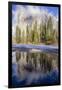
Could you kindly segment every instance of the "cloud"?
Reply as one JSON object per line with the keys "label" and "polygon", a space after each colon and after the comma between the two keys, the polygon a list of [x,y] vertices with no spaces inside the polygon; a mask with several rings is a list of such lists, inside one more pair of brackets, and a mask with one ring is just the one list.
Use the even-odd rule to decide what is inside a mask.
{"label": "cloud", "polygon": [[38,6],[25,6],[25,7],[22,5],[23,6],[17,5],[17,9],[15,10],[16,11],[12,10],[12,14],[13,18],[12,17],[13,23],[13,24],[18,22],[17,21],[18,14],[20,14],[20,19],[19,17],[20,21],[22,21],[22,19],[27,17],[32,16],[32,17],[41,15],[43,13],[47,13],[45,11],[47,10],[40,10]]}

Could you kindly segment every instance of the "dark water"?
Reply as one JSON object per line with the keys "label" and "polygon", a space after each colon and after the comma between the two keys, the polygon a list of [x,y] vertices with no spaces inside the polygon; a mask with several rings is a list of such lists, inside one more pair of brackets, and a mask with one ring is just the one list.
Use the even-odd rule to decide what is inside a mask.
{"label": "dark water", "polygon": [[59,78],[59,73],[58,69],[59,71],[58,64],[58,56],[57,52],[56,54],[51,53],[50,55],[50,53],[40,52],[34,52],[20,51],[14,51],[16,52],[12,52],[12,83],[13,87],[30,86],[28,85],[46,85],[50,84],[49,85],[53,84],[57,84],[59,83],[59,79],[58,76]]}

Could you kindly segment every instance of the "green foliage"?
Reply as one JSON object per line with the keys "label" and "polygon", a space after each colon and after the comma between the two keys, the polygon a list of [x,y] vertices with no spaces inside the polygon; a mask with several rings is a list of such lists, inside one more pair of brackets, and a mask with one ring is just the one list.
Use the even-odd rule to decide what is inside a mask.
{"label": "green foliage", "polygon": [[28,44],[29,38],[29,28],[27,24],[26,31],[26,41]]}
{"label": "green foliage", "polygon": [[[29,43],[32,43],[32,44],[39,44],[39,43],[44,43],[44,44],[52,44],[52,43],[58,42],[58,30],[55,29],[53,29],[53,22],[52,22],[52,17],[50,16],[49,18],[46,17],[46,20],[45,23],[40,23],[40,25],[38,26],[37,21],[34,22],[34,24],[32,23],[32,26],[30,26],[27,24],[27,26],[26,26],[26,35],[25,35],[25,31],[24,30],[22,30],[22,28],[20,30],[18,26],[16,26],[16,43],[28,43],[29,44]],[[21,32],[22,31],[22,32]]]}
{"label": "green foliage", "polygon": [[26,42],[25,41],[25,33],[23,29],[22,34],[22,43]]}
{"label": "green foliage", "polygon": [[16,43],[20,43],[21,41],[21,31],[17,25],[16,27]]}

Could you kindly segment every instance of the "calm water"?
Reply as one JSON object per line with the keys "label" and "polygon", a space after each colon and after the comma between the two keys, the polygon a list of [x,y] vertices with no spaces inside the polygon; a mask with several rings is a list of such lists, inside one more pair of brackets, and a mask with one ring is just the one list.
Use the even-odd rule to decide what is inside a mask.
{"label": "calm water", "polygon": [[58,56],[57,52],[56,54],[51,53],[50,55],[50,53],[40,52],[34,52],[20,51],[14,51],[16,52],[12,52],[12,83],[13,87],[25,86],[30,85],[42,85],[53,84],[57,84],[59,81],[58,76],[59,78],[58,74],[59,76],[58,72],[59,74],[58,67]]}

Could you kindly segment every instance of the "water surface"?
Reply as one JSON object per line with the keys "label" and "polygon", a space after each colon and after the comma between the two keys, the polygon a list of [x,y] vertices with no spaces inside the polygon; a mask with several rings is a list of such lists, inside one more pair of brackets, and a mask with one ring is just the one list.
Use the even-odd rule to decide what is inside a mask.
{"label": "water surface", "polygon": [[12,83],[13,87],[25,86],[34,85],[43,85],[54,84],[58,84],[59,80],[58,76],[59,78],[58,63],[58,54],[56,53],[52,53],[40,52],[36,52],[22,51],[15,51],[13,52],[12,53]]}

